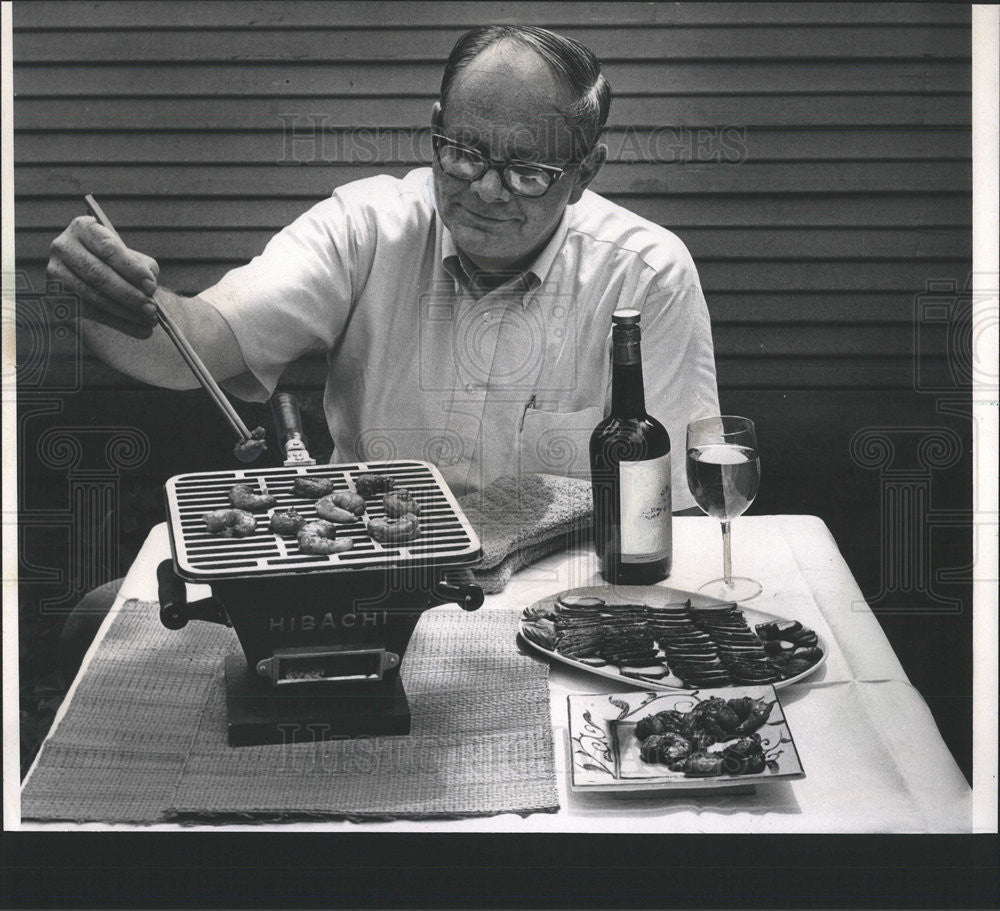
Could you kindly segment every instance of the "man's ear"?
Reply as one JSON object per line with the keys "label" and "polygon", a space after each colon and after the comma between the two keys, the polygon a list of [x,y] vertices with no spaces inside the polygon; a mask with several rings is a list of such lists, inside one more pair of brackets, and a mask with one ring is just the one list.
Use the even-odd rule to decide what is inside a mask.
{"label": "man's ear", "polygon": [[441,129],[442,121],[442,110],[440,102],[435,102],[432,107],[431,125],[434,130],[438,130]]}
{"label": "man's ear", "polygon": [[575,184],[567,204],[572,205],[579,201],[584,191],[597,175],[607,158],[607,146],[603,143],[598,143],[580,163],[578,167]]}

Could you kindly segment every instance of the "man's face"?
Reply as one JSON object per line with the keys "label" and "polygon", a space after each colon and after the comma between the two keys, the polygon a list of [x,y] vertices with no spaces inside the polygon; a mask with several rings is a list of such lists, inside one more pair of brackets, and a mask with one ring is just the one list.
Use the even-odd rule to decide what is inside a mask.
{"label": "man's face", "polygon": [[504,161],[516,159],[568,168],[543,197],[531,198],[514,194],[503,186],[498,171],[492,168],[476,181],[466,181],[444,174],[435,158],[434,171],[437,208],[458,246],[474,263],[489,271],[523,265],[543,247],[557,227],[567,205],[577,201],[599,166],[573,165],[573,135],[559,111],[570,102],[568,92],[536,53],[508,41],[484,51],[456,76],[443,112],[435,105],[435,129],[451,139],[478,150],[489,160]]}

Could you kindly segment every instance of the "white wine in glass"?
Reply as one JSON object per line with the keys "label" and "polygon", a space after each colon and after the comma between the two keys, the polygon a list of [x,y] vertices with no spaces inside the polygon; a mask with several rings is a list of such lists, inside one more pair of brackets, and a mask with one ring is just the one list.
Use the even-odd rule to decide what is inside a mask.
{"label": "white wine in glass", "polygon": [[758,491],[760,476],[760,464],[753,420],[737,416],[723,415],[692,421],[687,428],[686,462],[688,486],[698,505],[703,511],[721,522],[723,539],[723,577],[707,583],[698,589],[702,593],[725,601],[744,601],[754,597],[762,591],[760,583],[750,578],[733,576],[731,564],[730,527],[731,520],[743,514],[752,503]]}

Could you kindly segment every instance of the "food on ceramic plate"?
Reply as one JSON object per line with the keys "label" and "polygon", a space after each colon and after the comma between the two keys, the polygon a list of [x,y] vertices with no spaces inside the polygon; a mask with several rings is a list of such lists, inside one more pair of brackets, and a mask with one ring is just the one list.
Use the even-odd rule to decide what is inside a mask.
{"label": "food on ceramic plate", "polygon": [[257,459],[266,448],[265,439],[266,433],[264,427],[258,426],[251,433],[251,439],[240,441],[234,447],[233,452],[235,457],[240,461],[246,463],[252,462]]}
{"label": "food on ceramic plate", "polygon": [[818,638],[815,632],[802,626],[798,621],[778,621],[759,624],[755,627],[755,631],[772,663],[780,667],[786,677],[802,673],[822,658],[823,652],[818,646]]}
{"label": "food on ceramic plate", "polygon": [[355,479],[355,488],[358,494],[367,499],[371,498],[377,494],[384,493],[394,488],[395,484],[395,480],[391,476],[374,473],[364,473],[359,475]]}
{"label": "food on ceramic plate", "polygon": [[743,684],[775,683],[803,674],[824,657],[816,635],[796,621],[759,624],[753,631],[738,605],[694,606],[690,600],[657,604],[614,603],[595,597],[564,594],[550,604],[534,605],[523,612],[522,634],[533,643],[568,659],[596,667],[612,664],[622,676],[637,680],[660,681],[671,674],[687,688],[710,688]]}
{"label": "food on ceramic plate", "polygon": [[766,723],[775,701],[768,703],[762,698],[755,699],[748,697],[725,700],[714,696],[700,702],[688,713],[670,710],[647,716],[639,720],[636,725],[636,735],[640,740],[654,734],[678,733],[694,741],[699,748],[752,733]]}
{"label": "food on ceramic plate", "polygon": [[318,555],[326,555],[343,552],[352,549],[353,545],[352,539],[338,537],[336,526],[332,523],[322,520],[315,520],[307,523],[298,531],[297,538],[300,551],[307,554]]}
{"label": "food on ceramic plate", "polygon": [[293,494],[302,498],[315,500],[333,493],[337,483],[334,478],[326,477],[313,477],[302,475],[295,478],[291,489]]}
{"label": "food on ceramic plate", "polygon": [[411,540],[419,535],[420,529],[418,517],[410,513],[398,518],[373,519],[368,524],[368,529],[370,536],[381,543],[401,543]]}
{"label": "food on ceramic plate", "polygon": [[254,533],[256,525],[255,517],[251,513],[241,509],[233,508],[231,509],[217,509],[204,513],[202,517],[204,523],[210,533],[223,537],[248,537]]}
{"label": "food on ceramic plate", "polygon": [[754,734],[726,747],[723,751],[711,750],[700,750],[670,763],[668,767],[673,771],[683,772],[687,777],[708,777],[722,775],[755,774],[763,771],[768,762],[758,735]]}
{"label": "food on ceramic plate", "polygon": [[305,523],[305,518],[294,508],[276,510],[272,513],[269,525],[271,531],[279,535],[286,536],[296,535]]}
{"label": "food on ceramic plate", "polygon": [[359,496],[348,491],[342,491],[320,498],[316,503],[316,513],[324,520],[339,524],[345,524],[357,521],[358,517],[365,512],[365,501]]}
{"label": "food on ceramic plate", "polygon": [[670,764],[687,758],[694,751],[691,741],[674,731],[661,734],[651,734],[641,740],[640,757],[644,762]]}
{"label": "food on ceramic plate", "polygon": [[782,674],[769,660],[761,642],[749,627],[742,612],[735,603],[721,607],[699,608],[688,606],[687,615],[671,614],[668,620],[662,613],[653,621],[668,664],[677,676],[692,686],[721,686],[736,683],[766,683],[780,681]]}
{"label": "food on ceramic plate", "polygon": [[533,622],[523,625],[522,630],[523,635],[540,647],[551,650],[557,637],[557,633],[554,622],[546,617],[531,618]]}
{"label": "food on ceramic plate", "polygon": [[421,509],[420,505],[413,497],[410,491],[405,488],[395,488],[383,495],[383,505],[386,515],[391,518],[399,518],[407,514],[419,515]]}
{"label": "food on ceramic plate", "polygon": [[[724,700],[714,696],[700,702],[688,712],[668,710],[641,718],[635,725],[635,736],[640,742],[640,757],[644,762],[665,764],[673,771],[692,777],[702,777],[726,774],[751,774],[763,771],[768,762],[757,730],[767,722],[776,701],[746,697]],[[709,750],[712,745],[727,743],[723,750]]]}
{"label": "food on ceramic plate", "polygon": [[231,488],[228,492],[228,499],[235,508],[249,512],[262,511],[269,509],[277,504],[276,498],[269,494],[261,493],[257,486],[247,483],[240,483]]}

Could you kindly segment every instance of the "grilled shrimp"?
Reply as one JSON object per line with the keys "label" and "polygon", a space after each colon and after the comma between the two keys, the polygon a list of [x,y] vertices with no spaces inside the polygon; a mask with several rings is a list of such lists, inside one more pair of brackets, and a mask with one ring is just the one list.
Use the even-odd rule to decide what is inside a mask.
{"label": "grilled shrimp", "polygon": [[272,514],[270,520],[270,529],[277,534],[285,536],[295,535],[300,531],[304,524],[305,520],[303,516],[294,509],[289,509],[275,510]]}
{"label": "grilled shrimp", "polygon": [[[345,491],[325,496],[316,502],[316,511],[318,516],[326,521],[341,524],[355,522],[360,514],[364,511],[364,502],[360,497]],[[357,512],[345,507],[349,505],[356,509],[358,504],[360,500],[361,511]]]}
{"label": "grilled shrimp", "polygon": [[384,494],[383,503],[386,515],[391,518],[400,518],[408,514],[419,515],[421,507],[407,488],[397,488]]}
{"label": "grilled shrimp", "polygon": [[254,533],[256,525],[255,517],[251,513],[241,509],[219,509],[206,512],[202,518],[209,532],[224,537],[248,537]]}
{"label": "grilled shrimp", "polygon": [[337,537],[336,525],[320,519],[306,523],[299,531],[297,537],[300,551],[307,554],[313,554],[324,555],[337,553],[352,549],[353,545],[352,539]]}
{"label": "grilled shrimp", "polygon": [[235,457],[240,461],[246,463],[252,462],[262,454],[266,449],[266,445],[264,440],[266,431],[263,427],[257,426],[251,433],[251,438],[245,441],[241,441],[236,444],[233,451]]}
{"label": "grilled shrimp", "polygon": [[311,477],[303,475],[295,478],[292,487],[292,493],[297,496],[308,499],[318,499],[332,493],[336,486],[336,480],[328,477]]}
{"label": "grilled shrimp", "polygon": [[395,484],[395,480],[391,476],[372,473],[364,473],[359,475],[355,479],[355,487],[358,494],[365,498],[369,498],[378,493],[383,493],[392,489]]}
{"label": "grilled shrimp", "polygon": [[416,516],[411,514],[407,514],[399,518],[373,519],[369,524],[368,529],[371,537],[382,543],[397,543],[410,540],[418,536],[420,529],[419,522]]}
{"label": "grilled shrimp", "polygon": [[268,494],[261,494],[255,486],[247,483],[239,483],[228,491],[228,498],[235,508],[249,512],[266,510],[276,505],[276,498]]}

